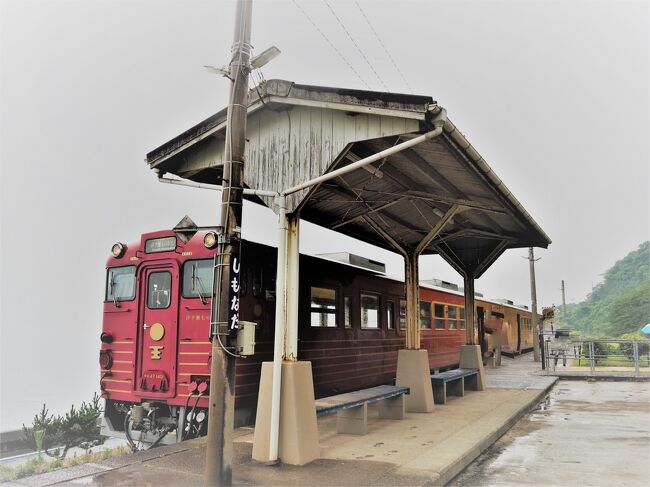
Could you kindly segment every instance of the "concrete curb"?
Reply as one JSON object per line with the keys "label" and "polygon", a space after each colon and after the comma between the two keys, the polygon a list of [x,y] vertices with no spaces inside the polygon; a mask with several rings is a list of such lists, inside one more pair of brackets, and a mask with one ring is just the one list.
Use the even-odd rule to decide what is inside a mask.
{"label": "concrete curb", "polygon": [[504,423],[481,440],[473,447],[468,451],[459,457],[457,461],[450,464],[439,472],[439,477],[435,480],[434,485],[445,485],[450,482],[471,464],[485,451],[493,445],[505,434],[524,416],[534,409],[550,391],[558,381],[557,377],[553,382],[543,389],[530,400],[507,419]]}
{"label": "concrete curb", "polygon": [[561,380],[584,380],[607,381],[630,382],[646,382],[650,381],[650,376],[631,376],[609,375],[591,375],[569,374],[564,374],[560,375],[558,374],[550,375],[556,377]]}

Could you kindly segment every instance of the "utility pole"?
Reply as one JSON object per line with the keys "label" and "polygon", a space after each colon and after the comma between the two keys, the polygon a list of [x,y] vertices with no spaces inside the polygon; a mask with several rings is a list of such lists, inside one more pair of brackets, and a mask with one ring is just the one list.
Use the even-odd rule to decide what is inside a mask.
{"label": "utility pole", "polygon": [[218,251],[216,255],[212,292],[210,337],[212,345],[205,482],[206,486],[230,486],[232,482],[232,464],[235,378],[235,357],[228,349],[230,339],[235,337],[238,328],[240,251],[241,226],[248,85],[251,51],[252,0],[237,0],[235,31],[228,77],[232,81],[227,116],[222,190],[221,223],[222,231],[219,236]]}
{"label": "utility pole", "polygon": [[566,307],[565,288],[565,281],[563,280],[561,281],[562,301],[562,311],[563,319],[566,320]]}
{"label": "utility pole", "polygon": [[532,324],[534,335],[533,341],[534,349],[534,362],[540,362],[540,349],[539,338],[540,330],[537,309],[536,284],[535,271],[534,264],[535,260],[540,260],[534,258],[534,252],[532,247],[529,247],[529,256],[528,256],[530,271],[530,278],[532,318]]}

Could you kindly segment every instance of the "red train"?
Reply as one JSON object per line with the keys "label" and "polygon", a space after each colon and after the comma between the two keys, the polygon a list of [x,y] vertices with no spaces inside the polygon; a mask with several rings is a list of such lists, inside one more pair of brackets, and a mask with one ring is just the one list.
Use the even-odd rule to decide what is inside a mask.
{"label": "red train", "polygon": [[[171,443],[205,433],[210,367],[211,344],[208,339],[213,260],[217,236],[212,232],[198,232],[188,240],[169,230],[145,234],[133,245],[115,244],[108,260],[100,356],[102,395],[106,401],[102,432],[109,436],[125,436],[135,449],[137,441],[143,444]],[[316,397],[391,382],[395,376],[398,350],[405,344],[405,306],[403,282],[383,276],[377,263],[363,259],[345,264],[329,259],[302,255],[300,259],[299,359],[311,361]],[[236,423],[251,424],[255,417],[261,362],[272,360],[274,330],[276,249],[244,240],[242,245],[241,297],[240,319],[256,322],[256,355],[236,360]],[[420,290],[421,345],[428,350],[431,370],[457,367],[460,345],[465,342],[464,301],[462,292],[424,283]],[[505,348],[515,352],[532,346],[532,330],[528,325],[530,313],[521,307],[477,299],[479,337],[491,347],[490,332],[501,331],[508,337]]]}

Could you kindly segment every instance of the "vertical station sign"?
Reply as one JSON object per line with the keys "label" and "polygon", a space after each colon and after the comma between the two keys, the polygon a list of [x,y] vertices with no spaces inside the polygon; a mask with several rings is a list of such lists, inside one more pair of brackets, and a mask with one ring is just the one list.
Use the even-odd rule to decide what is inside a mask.
{"label": "vertical station sign", "polygon": [[237,244],[233,245],[230,257],[230,277],[229,288],[228,311],[228,325],[229,335],[231,339],[236,339],[239,326],[240,295],[241,285],[241,277],[240,246],[239,241]]}

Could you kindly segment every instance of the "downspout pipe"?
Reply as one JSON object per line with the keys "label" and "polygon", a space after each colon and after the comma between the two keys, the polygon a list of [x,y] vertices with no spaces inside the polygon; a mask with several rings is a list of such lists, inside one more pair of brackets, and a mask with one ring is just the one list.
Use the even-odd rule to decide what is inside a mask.
{"label": "downspout pipe", "polygon": [[[219,191],[223,191],[223,186],[203,183],[199,183],[192,181],[180,179],[175,179],[162,177],[158,177],[158,181],[166,184],[177,185],[210,190]],[[265,190],[243,188],[243,194],[247,195],[251,195],[271,197],[275,197],[279,196],[278,192]]]}

